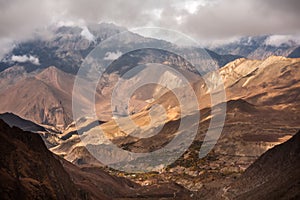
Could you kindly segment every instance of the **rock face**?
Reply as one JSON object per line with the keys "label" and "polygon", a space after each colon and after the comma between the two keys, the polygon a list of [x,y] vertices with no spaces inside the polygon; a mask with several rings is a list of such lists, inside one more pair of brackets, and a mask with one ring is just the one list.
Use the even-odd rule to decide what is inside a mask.
{"label": "rock face", "polygon": [[300,186],[299,182],[300,178],[300,131],[296,135],[284,143],[274,147],[266,152],[251,165],[238,180],[231,185],[225,195],[233,199],[299,199],[300,195]]}

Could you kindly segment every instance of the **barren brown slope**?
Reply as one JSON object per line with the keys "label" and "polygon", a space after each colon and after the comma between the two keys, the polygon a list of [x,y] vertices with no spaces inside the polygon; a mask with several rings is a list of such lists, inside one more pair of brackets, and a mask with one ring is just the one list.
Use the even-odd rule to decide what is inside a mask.
{"label": "barren brown slope", "polygon": [[[228,64],[220,70],[226,89],[227,98],[232,99],[241,98],[246,99],[250,102],[256,105],[268,105],[272,106],[276,105],[279,108],[289,107],[291,104],[295,104],[299,101],[300,85],[300,59],[294,58],[294,59],[275,56],[271,56],[265,60],[261,61],[240,59]],[[232,78],[234,74],[237,78]]]}
{"label": "barren brown slope", "polygon": [[13,85],[17,82],[26,78],[27,76],[28,78],[28,74],[26,71],[24,66],[14,66],[12,67],[7,69],[1,72],[0,73],[0,92],[7,89],[9,87]]}
{"label": "barren brown slope", "polygon": [[[222,196],[222,190],[226,189],[226,185],[241,175],[243,171],[263,153],[274,146],[288,140],[299,128],[300,115],[299,92],[297,80],[299,80],[299,59],[287,59],[280,57],[273,57],[266,61],[238,60],[224,68],[223,77],[228,97],[226,119],[222,134],[212,152],[202,160],[197,157],[211,118],[210,104],[204,103],[205,107],[200,110],[201,116],[200,125],[196,139],[188,151],[162,173],[152,178],[164,182],[174,181],[192,190],[200,190],[196,198],[216,198],[216,194]],[[180,113],[178,102],[172,92],[168,92],[153,102],[161,104],[167,109],[168,113],[167,121],[154,111],[153,119],[159,124],[166,123],[165,128],[158,136],[145,139],[130,138],[126,136],[136,130],[128,126],[122,127],[130,131],[125,134],[113,120],[99,125],[112,141],[124,149],[136,152],[149,151],[160,148],[170,141],[177,129]],[[91,156],[84,147],[77,135],[68,139],[58,146],[52,149],[55,153],[66,155],[66,159],[80,165],[76,157],[84,161],[83,164],[87,165]],[[130,115],[137,125],[143,127],[139,130],[147,133],[148,129],[142,126],[150,122],[149,111],[150,105],[138,113]],[[208,97],[206,88],[202,86],[203,82],[199,82],[193,85],[202,104],[202,99]],[[91,136],[95,134],[96,138],[91,137],[91,144],[101,144],[102,138],[97,136],[97,131],[92,128],[83,133]],[[136,176],[135,181],[142,182],[147,181],[141,176]],[[186,88],[177,88],[183,97]],[[142,164],[147,168],[151,164],[146,161]],[[108,153],[103,149],[99,148],[99,153]],[[291,76],[281,76],[285,73]],[[92,159],[90,164],[94,164]],[[273,95],[268,96],[271,92]],[[138,179],[142,177],[142,181]]]}
{"label": "barren brown slope", "polygon": [[269,150],[265,153],[249,167],[241,177],[228,188],[229,189],[226,195],[235,199],[299,199],[300,195],[300,132],[299,132],[289,140]]}
{"label": "barren brown slope", "polygon": [[[0,100],[2,103],[0,106],[0,112],[11,112],[40,124],[50,125],[62,130],[68,126],[73,121],[72,116],[72,95],[75,76],[61,71],[52,65],[40,72],[35,71],[28,74],[23,67],[12,67],[3,72],[0,78],[3,87],[0,91]],[[96,93],[96,102],[97,114],[101,120],[110,120],[112,116],[111,109],[111,94],[120,78],[118,74],[113,73],[111,74],[104,74],[99,83]],[[167,82],[172,87],[180,87],[177,77],[173,73],[166,71],[161,72],[152,69],[152,71],[142,72],[136,77],[130,78],[124,82],[118,95],[122,98],[127,91],[127,88],[148,76],[149,73],[154,73],[157,81],[163,83]],[[164,93],[166,89],[156,86],[147,85],[134,92],[131,101],[131,105],[128,110],[136,112],[146,105],[148,100]],[[199,76],[186,70],[181,70],[181,73],[193,80],[197,79]],[[89,105],[91,100],[86,98],[84,95],[78,97],[83,106]],[[86,81],[86,85],[83,85],[84,90],[91,90]],[[119,105],[118,108],[120,111],[123,105]]]}
{"label": "barren brown slope", "polygon": [[23,118],[28,119],[41,124],[51,125],[58,128],[63,128],[72,121],[71,110],[71,97],[73,77],[53,67],[49,67],[35,76],[26,78],[18,82],[1,93],[0,98],[1,103],[0,108],[0,112],[11,112],[16,114]]}
{"label": "barren brown slope", "polygon": [[[278,109],[291,108],[297,104],[298,104],[300,96],[300,58],[287,58],[276,56],[272,56],[264,60],[252,60],[241,58],[229,63],[218,71],[226,94],[226,100],[244,99],[255,105],[260,105],[264,106],[268,105]],[[220,82],[214,71],[203,76],[197,83],[193,83],[192,86],[198,99],[199,109],[211,107],[210,90],[217,94],[221,91],[222,84],[217,84]],[[173,91],[169,91],[159,98],[155,100],[152,104],[162,104],[166,108],[170,106],[178,107],[178,102],[174,97]],[[187,97],[186,88],[177,88],[179,94],[181,94],[180,98]],[[207,84],[213,83],[210,89]]]}

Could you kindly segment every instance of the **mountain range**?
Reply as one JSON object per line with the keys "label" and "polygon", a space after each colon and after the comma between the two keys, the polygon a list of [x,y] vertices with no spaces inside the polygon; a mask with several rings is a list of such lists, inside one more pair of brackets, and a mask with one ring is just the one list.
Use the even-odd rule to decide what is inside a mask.
{"label": "mountain range", "polygon": [[260,35],[256,36],[252,36],[242,37],[232,42],[227,43],[222,45],[212,46],[211,49],[219,54],[226,54],[239,55],[251,59],[265,59],[271,55],[289,57],[291,56],[296,57],[297,48],[299,48],[299,43],[291,39],[290,40],[286,39],[287,40],[280,42],[273,39],[276,38],[276,35]]}
{"label": "mountain range", "polygon": [[[0,61],[0,131],[1,143],[0,148],[1,198],[6,199],[186,199],[277,199],[297,199],[299,195],[299,159],[300,101],[300,71],[299,44],[293,41],[275,45],[271,43],[272,35],[244,37],[234,42],[204,49],[196,46],[180,46],[163,40],[145,37],[113,24],[89,24],[85,27],[70,26],[52,27],[50,36],[46,38],[40,37],[20,43]],[[84,72],[93,76],[102,73],[95,90],[95,116],[84,116],[75,119],[72,109],[74,84],[77,78],[83,78],[76,74],[94,49],[105,58],[103,63],[108,65],[106,69],[100,66]],[[152,159],[146,153],[155,151],[164,147],[178,135],[184,134],[192,130],[196,130],[195,138],[189,148],[182,152],[172,164],[157,167],[158,159],[153,162],[147,162]],[[199,159],[199,152],[205,145],[207,129],[212,129],[211,134],[217,134],[218,127],[222,127],[222,132],[214,147],[207,156]],[[79,109],[86,109],[94,103],[84,94],[93,92],[87,80],[78,88],[86,93],[76,96]],[[141,154],[137,159],[124,154],[114,153],[107,145],[108,140],[120,149]],[[213,60],[205,60],[198,71],[186,58],[197,58],[204,54]],[[129,89],[140,83],[154,80],[156,84],[146,84],[133,92],[129,99],[129,105],[123,105]],[[146,173],[130,173],[125,171],[133,166],[145,169]],[[215,103],[210,94],[218,96],[226,95],[225,100]],[[104,43],[117,34],[125,34],[123,38]],[[106,156],[107,160],[99,160],[94,152]],[[178,152],[185,147],[180,143],[173,153]],[[127,121],[127,112],[137,128]],[[181,137],[181,143],[194,138]],[[183,83],[178,74],[185,78],[188,84]],[[181,121],[188,122],[179,130]],[[117,84],[122,83],[113,97]],[[223,115],[224,110],[226,117],[222,125]],[[103,130],[103,135],[99,135],[99,129]],[[181,105],[181,99],[188,103]],[[126,53],[126,49],[136,49]],[[217,67],[211,71],[210,65]],[[160,112],[160,108],[164,108],[165,113]],[[200,119],[194,123],[198,115]],[[135,66],[141,66],[137,71]],[[209,127],[215,118],[215,123]],[[158,129],[158,134],[152,135]],[[139,138],[136,134],[144,136]],[[113,169],[115,165],[119,170]]]}

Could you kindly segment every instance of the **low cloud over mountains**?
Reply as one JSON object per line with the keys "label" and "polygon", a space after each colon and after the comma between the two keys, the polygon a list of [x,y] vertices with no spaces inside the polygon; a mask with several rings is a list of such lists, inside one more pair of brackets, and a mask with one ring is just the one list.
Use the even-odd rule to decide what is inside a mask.
{"label": "low cloud over mountains", "polygon": [[0,43],[1,49],[7,48],[13,42],[30,38],[35,34],[37,30],[45,35],[49,34],[44,28],[50,25],[57,24],[77,25],[84,26],[86,23],[106,21],[113,22],[131,28],[147,26],[151,26],[162,27],[177,30],[194,37],[197,41],[216,40],[222,40],[243,35],[275,34],[284,35],[295,35],[299,34],[299,1],[294,0],[258,1],[260,0],[248,1],[240,1],[218,0],[210,1],[204,0],[196,1],[192,0],[178,1],[154,1],[150,0],[142,1],[137,0],[123,1],[119,0],[115,1],[98,1],[93,0],[85,1],[78,1],[74,2],[69,0],[55,2],[48,0],[41,2],[34,0],[25,1],[14,0],[0,2],[0,21],[1,25],[0,32]]}

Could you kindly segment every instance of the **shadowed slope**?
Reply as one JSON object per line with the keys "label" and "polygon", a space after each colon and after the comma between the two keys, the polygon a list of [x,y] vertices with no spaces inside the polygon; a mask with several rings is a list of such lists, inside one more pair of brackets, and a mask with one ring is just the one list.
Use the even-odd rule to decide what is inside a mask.
{"label": "shadowed slope", "polygon": [[300,148],[300,131],[296,135],[286,142],[276,146],[265,153],[248,168],[245,172],[229,189],[228,193],[236,199],[298,199],[300,196]]}

